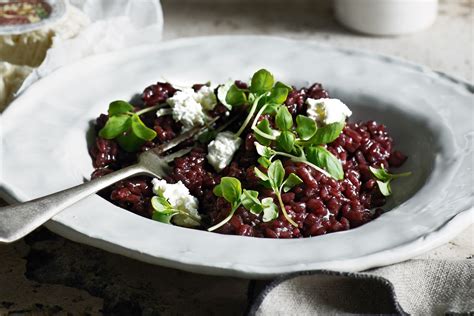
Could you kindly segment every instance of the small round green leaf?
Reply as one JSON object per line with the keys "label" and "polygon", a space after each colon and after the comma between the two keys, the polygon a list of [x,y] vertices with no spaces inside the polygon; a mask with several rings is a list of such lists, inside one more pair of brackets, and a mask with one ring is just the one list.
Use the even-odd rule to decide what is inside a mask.
{"label": "small round green leaf", "polygon": [[282,149],[285,152],[290,153],[293,151],[295,143],[295,137],[293,133],[289,131],[283,131],[277,138],[276,140],[278,147]]}
{"label": "small round green leaf", "polygon": [[146,141],[150,141],[154,139],[156,137],[157,133],[152,129],[147,127],[141,120],[137,114],[131,116],[131,128],[134,134],[139,138]]}
{"label": "small round green leaf", "polygon": [[276,86],[272,88],[270,95],[267,100],[268,103],[279,104],[281,104],[285,102],[287,98],[289,90],[287,88],[277,87]]}
{"label": "small round green leaf", "polygon": [[274,79],[272,74],[268,71],[264,69],[261,69],[255,73],[252,78],[251,81],[250,91],[257,94],[262,94],[267,92],[270,91],[273,86],[274,82]]}
{"label": "small round green leaf", "polygon": [[[268,120],[269,119],[264,119],[256,125],[256,128],[258,129],[265,134],[269,135],[270,138],[270,135],[273,139],[273,131]],[[254,134],[258,142],[266,146],[270,145],[271,143],[271,139],[265,137],[256,132]]]}
{"label": "small round green leaf", "polygon": [[272,162],[268,169],[268,172],[267,172],[270,183],[273,188],[279,189],[283,182],[285,174],[285,170],[280,160],[275,160],[277,161]]}
{"label": "small round green leaf", "polygon": [[234,205],[240,202],[240,199],[242,192],[241,184],[239,180],[233,177],[223,177],[221,180],[220,184],[222,192],[222,196],[223,196],[225,200]]}
{"label": "small round green leaf", "polygon": [[303,183],[302,179],[297,176],[297,175],[293,173],[292,172],[284,182],[283,185],[283,191],[286,192],[290,191],[292,188],[299,184]]}
{"label": "small round green leaf", "polygon": [[334,123],[326,125],[322,127],[319,127],[316,132],[308,141],[308,143],[315,145],[321,145],[330,143],[337,139],[341,133],[345,125],[345,124],[344,120],[343,122]]}
{"label": "small round green leaf", "polygon": [[126,131],[130,128],[131,122],[130,116],[126,115],[118,115],[114,116],[110,116],[105,125],[99,132],[99,136],[106,139],[113,139]]}
{"label": "small round green leaf", "polygon": [[125,101],[121,100],[116,100],[118,101],[111,102],[109,105],[108,113],[110,117],[111,116],[122,114],[124,114],[128,112],[133,111],[134,107],[129,103]]}
{"label": "small round green leaf", "polygon": [[271,163],[271,162],[268,158],[264,157],[259,157],[257,161],[258,161],[259,164],[265,168],[268,168]]}
{"label": "small round green leaf", "polygon": [[139,150],[143,145],[145,142],[144,140],[139,138],[133,133],[129,131],[124,134],[117,137],[117,141],[121,148],[128,152],[135,152]]}
{"label": "small round green leaf", "polygon": [[291,129],[293,125],[293,118],[288,109],[286,106],[281,106],[278,111],[275,117],[275,122],[278,128],[282,131],[286,131]]}
{"label": "small round green leaf", "polygon": [[261,156],[267,158],[269,158],[275,154],[275,151],[269,147],[268,146],[264,146],[257,142],[254,142],[256,149],[257,153]]}
{"label": "small round green leaf", "polygon": [[296,131],[301,139],[304,140],[309,140],[317,131],[317,126],[316,122],[312,119],[306,116],[302,115],[298,115],[296,118]]}
{"label": "small round green leaf", "polygon": [[246,104],[248,102],[247,97],[244,91],[240,89],[234,84],[229,88],[229,89],[226,96],[225,101],[232,106],[238,106]]}
{"label": "small round green leaf", "polygon": [[219,184],[220,185],[216,185],[213,190],[213,194],[219,197],[223,197],[223,194],[221,185]]}
{"label": "small round green leaf", "polygon": [[338,180],[342,180],[344,176],[342,165],[338,158],[337,158],[325,148],[321,146],[313,146],[306,149],[306,156],[308,161],[325,170],[333,177]]}
{"label": "small round green leaf", "polygon": [[263,215],[262,219],[264,222],[268,222],[278,218],[278,208],[276,204],[274,203],[272,198],[263,198],[262,201],[263,211]]}

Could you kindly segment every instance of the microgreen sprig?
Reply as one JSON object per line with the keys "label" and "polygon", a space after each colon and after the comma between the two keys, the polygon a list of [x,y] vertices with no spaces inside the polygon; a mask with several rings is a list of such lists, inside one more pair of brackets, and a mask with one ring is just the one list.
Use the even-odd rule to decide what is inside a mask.
{"label": "microgreen sprig", "polygon": [[116,139],[119,145],[125,150],[129,152],[135,152],[147,141],[153,140],[157,134],[153,129],[147,127],[140,118],[141,115],[151,111],[154,111],[166,105],[157,105],[143,109],[137,112],[133,112],[133,106],[127,102],[119,100],[110,103],[108,111],[109,117],[104,127],[99,132],[99,136],[106,139]]}
{"label": "microgreen sprig", "polygon": [[381,165],[382,166],[378,169],[370,166],[369,168],[371,172],[377,180],[376,181],[379,189],[382,194],[382,195],[387,196],[391,195],[392,193],[390,182],[395,179],[402,177],[410,176],[412,174],[411,172],[407,172],[398,174],[391,174]]}
{"label": "microgreen sprig", "polygon": [[[234,84],[233,84],[228,91],[226,97],[226,103],[227,103],[233,106],[239,106],[247,104],[251,104],[247,116],[236,134],[237,138],[241,135],[248,125],[258,110],[257,119],[267,107],[282,104],[286,99],[291,87],[288,86],[280,82],[275,83],[273,75],[268,71],[264,69],[259,69],[252,77],[249,90],[241,89]],[[253,127],[255,124],[255,120],[252,125]]]}
{"label": "microgreen sprig", "polygon": [[161,194],[157,195],[159,196],[155,196],[151,199],[151,203],[153,210],[152,219],[163,223],[170,224],[173,217],[180,215],[189,218],[196,224],[192,226],[197,226],[201,225],[200,219],[192,214],[188,211],[174,208],[166,198]]}
{"label": "microgreen sprig", "polygon": [[263,212],[263,221],[266,222],[270,221],[278,217],[278,212],[277,207],[274,203],[272,198],[265,198],[260,201],[258,198],[258,191],[243,189],[239,180],[233,177],[223,177],[219,185],[215,186],[213,192],[216,196],[225,198],[224,199],[231,204],[231,210],[226,218],[219,223],[209,228],[208,231],[214,231],[222,226],[230,220],[237,209],[242,205],[253,214],[258,215]]}
{"label": "microgreen sprig", "polygon": [[290,158],[292,161],[304,163],[317,170],[328,177],[332,177],[340,181],[343,177],[342,166],[339,160],[328,151],[320,146],[307,147],[306,151],[301,150],[298,156],[275,150],[267,146],[264,146],[255,141],[257,153],[261,156],[258,161],[263,167],[268,167],[275,156],[280,156]]}
{"label": "microgreen sprig", "polygon": [[262,180],[265,184],[271,187],[275,194],[278,200],[280,208],[284,216],[290,224],[296,227],[299,225],[295,223],[287,213],[281,195],[282,191],[287,192],[295,186],[300,184],[303,182],[296,174],[292,173],[285,179],[285,170],[280,160],[276,160],[269,165],[266,173],[262,172],[259,168],[255,167],[254,169],[256,176]]}

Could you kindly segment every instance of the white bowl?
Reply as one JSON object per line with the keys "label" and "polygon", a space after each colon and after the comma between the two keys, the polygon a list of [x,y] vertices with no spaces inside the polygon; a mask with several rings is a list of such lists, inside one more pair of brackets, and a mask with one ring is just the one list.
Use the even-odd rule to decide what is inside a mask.
{"label": "white bowl", "polygon": [[96,195],[87,198],[54,217],[46,226],[52,230],[71,239],[148,262],[195,272],[257,278],[273,277],[283,273],[319,269],[355,271],[402,261],[444,243],[470,224],[473,220],[472,145],[473,126],[472,121],[472,85],[400,60],[375,54],[324,46],[309,42],[257,36],[223,36],[185,39],[90,57],[58,70],[29,87],[0,117],[3,145],[1,181],[6,192],[17,200],[24,201],[63,189],[82,182],[89,177],[93,169],[87,143],[91,128],[90,122],[106,111],[110,100],[128,99],[148,85],[164,78],[181,85],[208,81],[223,82],[230,78],[247,78],[257,69],[264,67],[272,71],[279,80],[298,86],[305,86],[313,82],[322,82],[331,94],[349,104],[354,113],[353,120],[374,119],[386,124],[399,149],[410,157],[402,169],[412,171],[414,175],[394,184],[394,192],[385,208],[392,209],[373,221],[354,229],[311,238],[282,240],[223,235],[168,225],[146,219],[116,206]]}
{"label": "white bowl", "polygon": [[356,31],[373,35],[401,35],[416,32],[424,29],[433,24],[437,16],[438,4],[438,0],[335,0],[335,14],[338,21],[347,27]]}

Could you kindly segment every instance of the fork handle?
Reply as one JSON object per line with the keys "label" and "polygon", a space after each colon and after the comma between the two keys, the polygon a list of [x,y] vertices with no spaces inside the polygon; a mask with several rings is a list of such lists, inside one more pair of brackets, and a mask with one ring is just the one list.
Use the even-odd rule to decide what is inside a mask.
{"label": "fork handle", "polygon": [[84,198],[105,188],[123,179],[136,175],[149,173],[139,164],[135,164],[130,166],[68,189],[26,202],[0,208],[0,242],[6,243],[15,241],[23,237],[46,222],[61,211]]}

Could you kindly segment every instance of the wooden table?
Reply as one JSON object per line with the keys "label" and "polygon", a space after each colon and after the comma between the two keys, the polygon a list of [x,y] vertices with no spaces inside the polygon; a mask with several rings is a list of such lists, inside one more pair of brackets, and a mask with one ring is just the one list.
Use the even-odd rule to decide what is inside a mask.
{"label": "wooden table", "polygon": [[[151,265],[69,241],[44,229],[40,229],[14,244],[0,246],[0,316],[9,312],[16,315],[45,314],[64,315],[68,314],[155,315],[191,314],[196,315],[239,315],[244,313],[255,286],[261,285],[250,280],[199,275]],[[300,0],[292,2],[277,0],[267,0],[253,1],[251,6],[241,8],[237,0],[208,1],[163,0],[165,20],[164,39],[211,34],[269,34],[318,41],[340,46],[367,49],[397,56],[415,61],[471,81],[473,74],[472,46],[474,41],[471,25],[473,17],[474,2],[469,0],[441,1],[439,17],[434,26],[423,32],[399,38],[366,37],[348,32],[337,24],[332,18],[329,0],[322,1]],[[435,259],[458,259],[472,256],[474,230],[472,226],[451,242],[420,257]]]}

